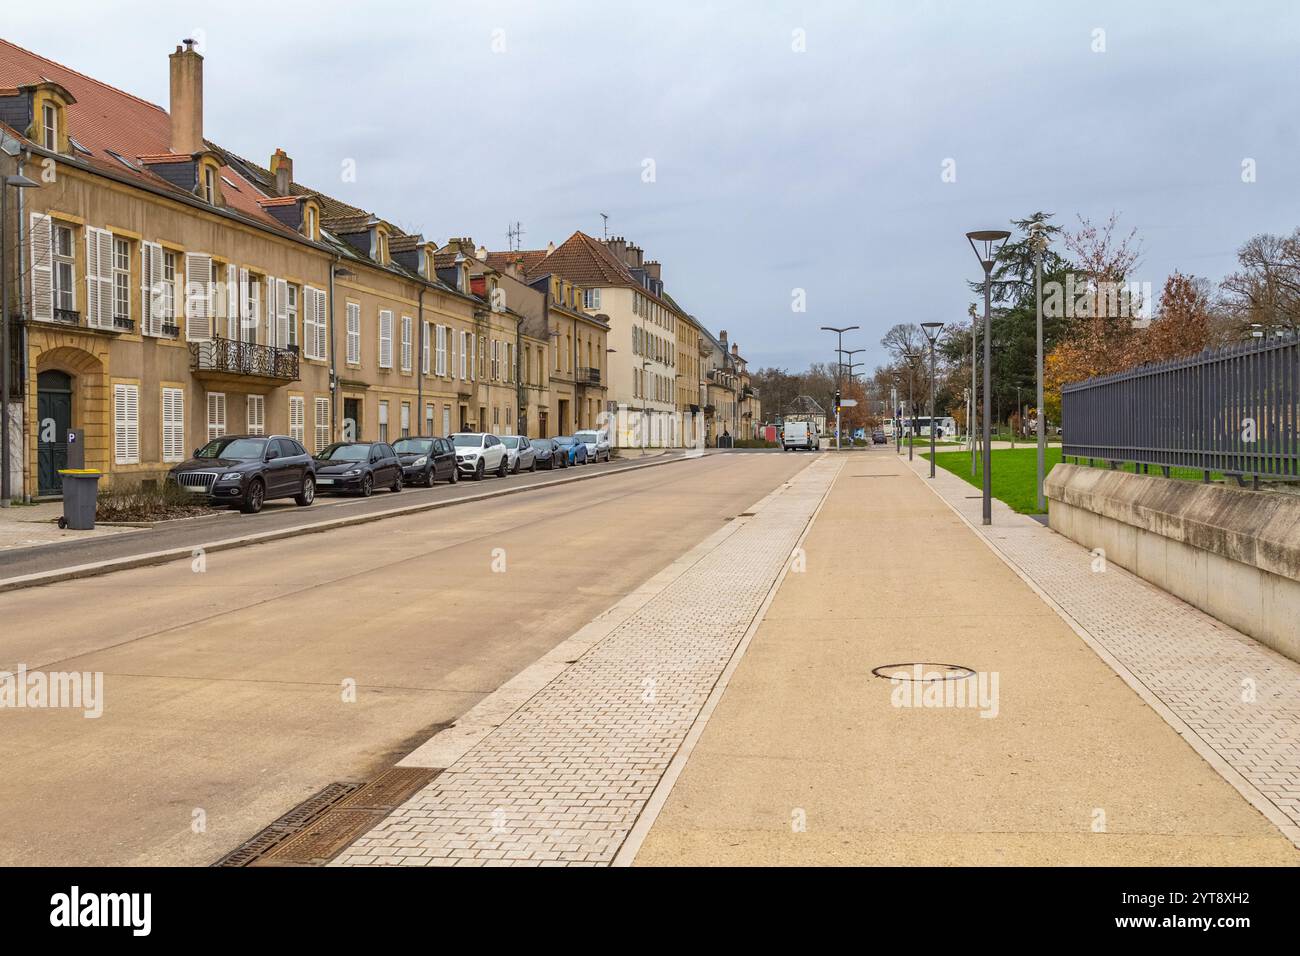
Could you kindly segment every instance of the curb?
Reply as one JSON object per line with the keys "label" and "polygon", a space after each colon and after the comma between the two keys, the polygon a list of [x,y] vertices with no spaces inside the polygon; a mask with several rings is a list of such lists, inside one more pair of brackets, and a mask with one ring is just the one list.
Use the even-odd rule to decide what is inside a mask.
{"label": "curb", "polygon": [[234,549],[254,544],[267,543],[405,515],[418,513],[582,481],[593,480],[692,459],[682,456],[665,455],[655,456],[653,460],[606,471],[563,478],[532,485],[516,486],[458,498],[428,502],[364,514],[335,518],[289,528],[254,533],[217,541],[151,552],[69,567],[0,579],[0,593],[107,574],[111,572],[167,563],[174,560],[193,557],[197,550],[209,553]]}

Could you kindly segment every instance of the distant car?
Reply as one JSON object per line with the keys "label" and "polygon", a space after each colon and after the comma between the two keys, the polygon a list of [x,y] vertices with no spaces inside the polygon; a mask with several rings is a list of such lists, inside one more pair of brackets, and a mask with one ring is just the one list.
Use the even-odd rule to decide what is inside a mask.
{"label": "distant car", "polygon": [[567,460],[567,465],[586,464],[588,459],[586,443],[576,440],[574,436],[558,436],[554,440],[563,450]]}
{"label": "distant car", "polygon": [[452,434],[450,438],[456,450],[457,467],[462,475],[481,481],[487,472],[491,472],[502,478],[506,477],[508,470],[508,456],[506,448],[498,436],[486,433],[465,433]]}
{"label": "distant car", "polygon": [[402,491],[404,480],[402,463],[392,446],[384,442],[340,442],[329,445],[316,455],[316,484],[323,489],[359,494],[363,497],[370,497],[376,487],[386,488],[395,493]]}
{"label": "distant car", "polygon": [[193,458],[174,466],[169,472],[169,479],[185,491],[205,496],[210,503],[237,506],[245,513],[259,513],[265,500],[292,496],[299,506],[309,506],[315,498],[316,488],[315,466],[311,457],[295,439],[284,436],[227,435],[214,439],[195,451]]}
{"label": "distant car", "polygon": [[608,462],[611,456],[611,449],[607,432],[602,430],[585,430],[575,432],[574,439],[586,445],[588,460],[592,462],[598,462],[603,459]]}
{"label": "distant car", "polygon": [[885,444],[887,440],[884,431],[880,429],[875,429],[872,434],[872,440],[873,444]]}
{"label": "distant car", "polygon": [[536,465],[550,470],[567,467],[567,454],[563,448],[556,443],[554,439],[546,438],[530,439],[530,444],[535,455]]}
{"label": "distant car", "polygon": [[537,466],[535,453],[532,448],[530,439],[524,436],[505,436],[501,439],[507,451],[508,467],[512,473],[517,474],[524,470],[535,471]]}
{"label": "distant car", "polygon": [[819,450],[820,442],[815,424],[807,421],[789,421],[784,424],[781,434],[781,443],[783,450],[788,451],[792,449]]}
{"label": "distant car", "polygon": [[422,484],[430,487],[439,479],[455,484],[459,476],[454,448],[449,440],[441,437],[407,437],[395,442],[393,447],[402,465],[404,481],[411,485]]}

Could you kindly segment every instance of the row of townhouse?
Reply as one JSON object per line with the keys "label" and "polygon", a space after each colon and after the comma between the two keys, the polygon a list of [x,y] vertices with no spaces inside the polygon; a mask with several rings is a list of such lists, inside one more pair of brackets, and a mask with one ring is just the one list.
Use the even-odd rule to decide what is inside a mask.
{"label": "row of townhouse", "polygon": [[494,253],[462,237],[440,244],[400,230],[388,220],[295,181],[290,155],[277,148],[265,168],[207,139],[203,127],[203,58],[188,40],[171,54],[169,111],[0,39],[0,175],[27,178],[39,188],[10,189],[3,276],[9,307],[10,490],[17,497],[59,495],[70,432],[83,436],[85,463],[106,473],[110,482],[156,481],[200,444],[226,433],[288,433],[315,451],[338,439],[382,439],[476,429],[544,436],[607,425],[619,445],[693,443],[692,424],[709,409],[703,344],[683,362],[682,343],[704,341],[706,332],[664,293],[657,266],[620,240],[598,241],[578,232],[557,249]]}

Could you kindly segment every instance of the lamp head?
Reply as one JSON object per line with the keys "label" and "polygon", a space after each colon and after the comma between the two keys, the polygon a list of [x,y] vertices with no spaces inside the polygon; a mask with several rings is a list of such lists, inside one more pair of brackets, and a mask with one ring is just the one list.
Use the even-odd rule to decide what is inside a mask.
{"label": "lamp head", "polygon": [[986,273],[991,272],[997,253],[1010,236],[1010,232],[1003,230],[980,230],[967,233],[967,237],[973,250],[979,259]]}

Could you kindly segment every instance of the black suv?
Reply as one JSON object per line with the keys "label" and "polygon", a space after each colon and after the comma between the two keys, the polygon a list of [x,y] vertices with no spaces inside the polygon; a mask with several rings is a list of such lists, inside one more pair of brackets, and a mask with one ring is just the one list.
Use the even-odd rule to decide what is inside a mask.
{"label": "black suv", "polygon": [[185,490],[205,496],[211,504],[237,505],[243,513],[258,513],[268,499],[291,497],[301,506],[309,506],[315,498],[315,466],[312,458],[296,440],[285,436],[228,435],[214,439],[195,451],[193,458],[175,466],[169,471],[169,478]]}

